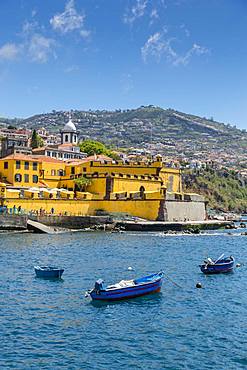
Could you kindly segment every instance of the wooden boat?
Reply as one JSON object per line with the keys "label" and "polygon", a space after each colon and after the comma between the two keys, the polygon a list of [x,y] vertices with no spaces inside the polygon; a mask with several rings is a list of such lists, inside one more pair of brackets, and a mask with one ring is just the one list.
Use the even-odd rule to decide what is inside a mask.
{"label": "wooden boat", "polygon": [[61,269],[57,267],[49,266],[34,266],[35,272],[37,277],[42,278],[52,279],[61,278],[62,275],[64,271],[64,269]]}
{"label": "wooden boat", "polygon": [[225,257],[224,259],[224,254],[223,254],[216,260],[212,260],[211,258],[207,258],[204,262],[204,264],[200,265],[199,266],[204,274],[210,274],[227,273],[232,271],[234,267],[235,260],[233,256]]}
{"label": "wooden boat", "polygon": [[93,300],[102,300],[106,301],[126,299],[133,298],[153,293],[160,291],[164,275],[163,271],[133,280],[122,280],[118,283],[111,285],[105,286],[102,279],[97,280],[93,289],[86,292],[85,297],[90,295]]}

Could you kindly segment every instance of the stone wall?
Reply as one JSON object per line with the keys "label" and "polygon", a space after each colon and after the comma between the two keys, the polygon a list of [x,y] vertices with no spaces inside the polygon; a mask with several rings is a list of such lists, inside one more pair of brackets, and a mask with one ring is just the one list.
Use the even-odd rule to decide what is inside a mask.
{"label": "stone wall", "polygon": [[201,201],[180,201],[166,200],[165,202],[164,215],[165,213],[164,221],[202,221],[206,219],[206,213],[205,202]]}
{"label": "stone wall", "polygon": [[95,225],[100,225],[113,223],[111,217],[107,216],[55,216],[49,215],[51,216],[34,216],[30,217],[32,220],[37,221],[45,225],[51,226],[58,227],[73,229],[80,229],[89,227]]}
{"label": "stone wall", "polygon": [[7,230],[25,230],[27,227],[27,216],[23,215],[17,215],[1,214],[0,217],[0,229]]}

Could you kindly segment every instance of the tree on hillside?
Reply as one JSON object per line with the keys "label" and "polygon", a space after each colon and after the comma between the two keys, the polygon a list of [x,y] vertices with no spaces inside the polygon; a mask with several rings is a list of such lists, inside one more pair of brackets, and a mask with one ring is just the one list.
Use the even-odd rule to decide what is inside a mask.
{"label": "tree on hillside", "polygon": [[31,148],[34,149],[40,147],[41,147],[45,144],[44,143],[42,139],[37,133],[35,129],[34,129],[32,133],[31,144]]}
{"label": "tree on hillside", "polygon": [[115,153],[111,153],[113,152],[109,149],[102,143],[98,141],[87,139],[89,140],[85,140],[79,144],[80,148],[81,151],[87,153],[89,157],[90,156],[95,154],[98,155],[102,154],[110,157],[114,159],[118,159],[115,157],[117,157]]}

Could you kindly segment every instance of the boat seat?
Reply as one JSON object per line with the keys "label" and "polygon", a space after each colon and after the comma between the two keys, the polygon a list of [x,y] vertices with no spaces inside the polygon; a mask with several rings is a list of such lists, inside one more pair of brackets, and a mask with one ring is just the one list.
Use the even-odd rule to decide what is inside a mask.
{"label": "boat seat", "polygon": [[118,284],[121,286],[119,287],[123,287],[134,286],[135,284],[134,280],[121,280]]}
{"label": "boat seat", "polygon": [[111,285],[107,286],[107,289],[120,289],[122,288],[136,285],[134,281],[135,280],[121,280],[120,282],[113,285]]}

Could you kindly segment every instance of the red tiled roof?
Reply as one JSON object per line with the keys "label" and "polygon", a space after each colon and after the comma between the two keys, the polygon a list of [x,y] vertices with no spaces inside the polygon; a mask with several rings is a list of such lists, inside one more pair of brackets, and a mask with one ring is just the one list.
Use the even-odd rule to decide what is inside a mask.
{"label": "red tiled roof", "polygon": [[64,144],[60,144],[58,145],[59,149],[61,147],[72,147],[77,146],[77,145],[70,143],[65,143]]}
{"label": "red tiled roof", "polygon": [[32,152],[38,152],[46,149],[46,147],[38,147],[40,148],[36,148],[32,149]]}
{"label": "red tiled roof", "polygon": [[58,163],[62,164],[60,163],[64,161],[58,159],[43,155],[34,155],[30,157],[37,159],[36,160],[36,161],[41,162],[47,162]]}
{"label": "red tiled roof", "polygon": [[0,159],[0,160],[4,161],[9,159],[18,160],[22,160],[36,162],[47,162],[60,163],[64,161],[60,160],[50,157],[43,155],[27,155],[16,153],[17,154],[12,154]]}
{"label": "red tiled roof", "polygon": [[30,156],[32,155],[26,155],[19,153],[15,153],[17,154],[12,154],[0,159],[1,160],[13,159],[14,160],[22,160],[33,161],[37,161]]}

